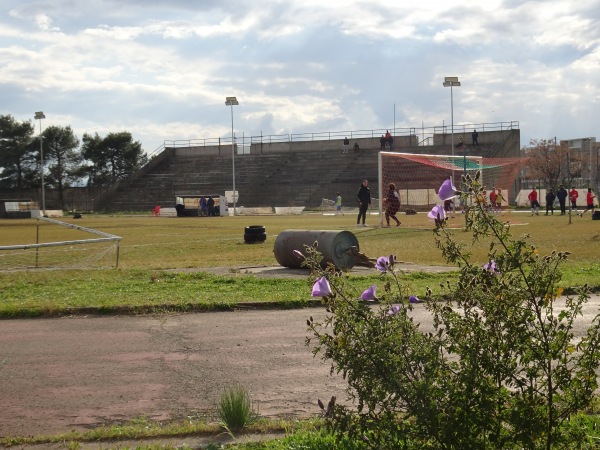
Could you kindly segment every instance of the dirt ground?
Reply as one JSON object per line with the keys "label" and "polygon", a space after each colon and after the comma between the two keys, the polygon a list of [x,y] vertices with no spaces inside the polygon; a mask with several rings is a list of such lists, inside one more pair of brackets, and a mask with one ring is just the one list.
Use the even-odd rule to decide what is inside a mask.
{"label": "dirt ground", "polygon": [[339,377],[329,376],[329,367],[311,354],[305,343],[307,317],[321,314],[323,309],[275,311],[247,311],[132,317],[72,317],[48,319],[2,321],[0,337],[0,435],[33,435],[82,430],[102,424],[144,416],[157,421],[211,413],[222,390],[237,381],[248,389],[260,414],[267,417],[306,416],[318,412],[317,399],[328,399],[332,395],[340,395],[343,385]]}
{"label": "dirt ground", "polygon": [[[340,376],[330,374],[329,364],[313,356],[306,344],[306,320],[309,316],[322,317],[325,313],[321,307],[282,311],[244,310],[224,312],[143,316],[77,317],[7,320],[0,321],[0,436],[53,434],[75,430],[80,431],[103,424],[118,422],[142,416],[155,420],[169,420],[197,416],[213,417],[215,404],[223,389],[237,382],[247,388],[259,413],[267,417],[306,417],[318,413],[317,398],[326,402],[332,395],[345,400],[344,383]],[[600,297],[595,296],[585,309],[586,320],[581,323],[581,330],[600,307]],[[414,309],[415,319],[427,328],[429,320],[423,304]]]}

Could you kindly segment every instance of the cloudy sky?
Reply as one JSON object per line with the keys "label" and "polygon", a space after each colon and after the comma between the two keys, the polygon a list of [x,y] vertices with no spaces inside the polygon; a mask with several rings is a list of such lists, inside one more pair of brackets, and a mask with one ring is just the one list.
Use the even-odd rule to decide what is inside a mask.
{"label": "cloudy sky", "polygon": [[442,87],[444,76],[458,76],[463,86],[453,89],[454,122],[460,124],[519,121],[523,146],[531,139],[550,138],[567,139],[600,135],[600,4],[598,0],[445,0],[79,0],[0,0],[0,114],[10,114],[19,120],[32,120],[35,111],[43,110],[47,117],[42,125],[71,126],[80,139],[83,133],[130,131],[149,154],[167,140],[227,137],[231,136],[231,110],[223,104],[226,96],[237,96],[241,105],[234,107],[234,124],[237,136],[374,129],[448,125],[450,121],[450,89]]}

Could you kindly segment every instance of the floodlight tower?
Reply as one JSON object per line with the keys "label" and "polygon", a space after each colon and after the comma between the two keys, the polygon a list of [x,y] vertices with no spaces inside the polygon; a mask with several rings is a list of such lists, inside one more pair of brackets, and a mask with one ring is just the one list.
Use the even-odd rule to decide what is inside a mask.
{"label": "floodlight tower", "polygon": [[226,97],[225,105],[231,107],[231,112],[232,146],[232,165],[233,187],[233,215],[235,215],[236,203],[236,196],[235,173],[235,141],[234,137],[233,116],[233,105],[239,105],[238,99],[234,96],[232,97]]}
{"label": "floodlight tower", "polygon": [[35,112],[34,120],[39,120],[39,124],[40,132],[39,136],[40,142],[40,161],[41,169],[40,167],[41,177],[42,203],[42,213],[44,217],[46,215],[45,200],[45,194],[44,171],[44,164],[43,149],[42,126],[41,120],[47,118],[42,111],[37,111],[39,112]]}
{"label": "floodlight tower", "polygon": [[[457,87],[461,86],[461,84],[457,77],[445,77],[443,85],[445,87],[450,87],[451,91],[451,153],[454,157],[454,143],[453,134],[454,136],[453,126],[454,122],[453,117],[453,87]],[[463,143],[463,158],[464,174],[466,175],[466,147]]]}

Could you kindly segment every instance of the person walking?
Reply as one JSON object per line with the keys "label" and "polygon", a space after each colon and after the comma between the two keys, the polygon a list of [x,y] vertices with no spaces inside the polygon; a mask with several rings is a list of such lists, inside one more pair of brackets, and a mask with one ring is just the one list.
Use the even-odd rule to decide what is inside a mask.
{"label": "person walking", "polygon": [[581,217],[589,210],[591,210],[592,214],[594,213],[594,201],[595,195],[593,195],[592,189],[588,187],[588,191],[586,194],[586,202],[587,206],[586,207],[579,215]]}
{"label": "person walking", "polygon": [[530,202],[531,206],[531,210],[532,214],[530,215],[539,215],[539,208],[540,206],[538,200],[538,196],[537,191],[534,187],[530,193],[529,192],[528,198]]}
{"label": "person walking", "polygon": [[340,212],[343,216],[344,214],[342,210],[342,198],[339,192],[337,192],[336,195],[336,199],[335,203],[336,209],[336,215],[340,214]]}
{"label": "person walking", "polygon": [[388,187],[388,191],[387,195],[385,199],[386,206],[385,215],[386,223],[386,227],[390,227],[390,217],[396,222],[396,227],[400,226],[401,222],[397,219],[396,214],[400,208],[400,198],[394,183],[389,183]]}
{"label": "person walking", "polygon": [[553,192],[553,190],[549,189],[546,194],[545,198],[546,202],[546,211],[545,215],[548,216],[548,212],[551,211],[552,216],[554,212],[554,203],[556,196]]}
{"label": "person walking", "polygon": [[362,226],[367,226],[366,222],[366,215],[368,208],[371,203],[371,197],[370,190],[368,187],[368,180],[364,179],[362,182],[358,190],[357,194],[357,198],[359,210],[357,218],[357,227],[359,226],[362,218]]}
{"label": "person walking", "polygon": [[577,208],[577,200],[579,195],[578,192],[575,188],[576,187],[571,187],[571,192],[570,190],[569,195],[571,203],[571,208],[577,213],[578,213]]}
{"label": "person walking", "polygon": [[561,213],[560,215],[565,215],[566,213],[566,201],[568,194],[568,193],[562,184],[561,184],[556,194],[556,198],[558,199],[560,207]]}

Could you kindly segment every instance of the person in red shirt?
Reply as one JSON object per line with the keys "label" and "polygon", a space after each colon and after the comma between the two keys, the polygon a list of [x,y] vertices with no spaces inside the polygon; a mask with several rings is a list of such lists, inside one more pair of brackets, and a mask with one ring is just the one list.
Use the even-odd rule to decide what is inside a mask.
{"label": "person in red shirt", "polygon": [[571,203],[571,208],[577,212],[577,207],[578,191],[573,187],[572,186],[570,193],[569,191],[569,195]]}
{"label": "person in red shirt", "polygon": [[490,203],[491,204],[490,209],[491,212],[495,212],[496,208],[496,204],[497,198],[496,189],[497,188],[493,187],[489,195]]}
{"label": "person in red shirt", "polygon": [[588,188],[588,191],[586,195],[586,199],[587,205],[585,210],[581,213],[578,215],[581,217],[589,210],[591,210],[592,214],[594,213],[594,201],[595,195],[593,195],[592,190],[591,188]]}
{"label": "person in red shirt", "polygon": [[531,204],[532,217],[535,213],[535,215],[539,215],[539,208],[540,206],[538,200],[538,195],[536,190],[535,188],[529,193],[528,198]]}

